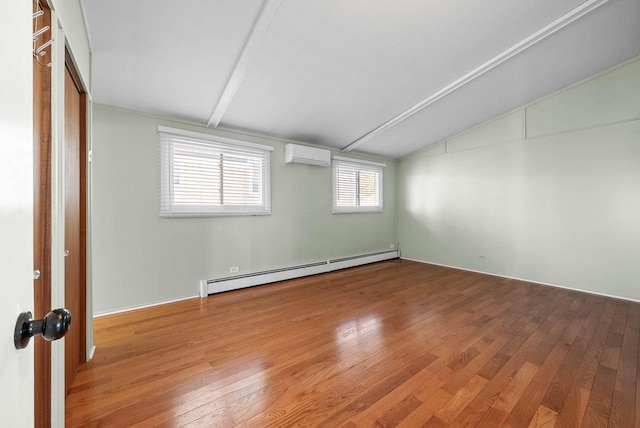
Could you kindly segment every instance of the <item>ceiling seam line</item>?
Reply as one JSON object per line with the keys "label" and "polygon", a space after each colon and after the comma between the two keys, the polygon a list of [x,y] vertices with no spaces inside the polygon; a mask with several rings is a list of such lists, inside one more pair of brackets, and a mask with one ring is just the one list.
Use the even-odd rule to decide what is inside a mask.
{"label": "ceiling seam line", "polygon": [[465,85],[480,77],[489,71],[543,40],[580,18],[608,2],[610,0],[588,0],[524,39],[510,47],[481,65],[433,94],[427,98],[390,119],[341,149],[342,152],[349,152],[361,146],[384,132]]}
{"label": "ceiling seam line", "polygon": [[263,37],[270,27],[284,0],[264,0],[236,62],[221,94],[207,122],[207,126],[217,128],[220,124],[248,71],[251,62],[261,44]]}

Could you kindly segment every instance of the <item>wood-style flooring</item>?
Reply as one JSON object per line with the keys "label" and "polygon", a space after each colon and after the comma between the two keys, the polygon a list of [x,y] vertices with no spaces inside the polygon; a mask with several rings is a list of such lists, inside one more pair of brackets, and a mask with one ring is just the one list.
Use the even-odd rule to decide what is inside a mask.
{"label": "wood-style flooring", "polygon": [[93,360],[81,368],[66,400],[67,427],[90,426],[126,427],[137,426],[283,427],[296,426],[341,427],[503,426],[588,427],[640,427],[639,345],[640,304],[562,289],[403,260],[394,260],[346,270],[103,317],[95,319],[95,340],[97,349]]}

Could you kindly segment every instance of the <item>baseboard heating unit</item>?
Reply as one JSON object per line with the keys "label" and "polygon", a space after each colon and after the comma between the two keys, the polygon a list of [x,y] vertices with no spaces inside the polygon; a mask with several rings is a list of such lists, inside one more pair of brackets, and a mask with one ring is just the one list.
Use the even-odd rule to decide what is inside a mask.
{"label": "baseboard heating unit", "polygon": [[219,278],[200,280],[200,296],[205,297],[210,294],[212,294],[286,280],[353,267],[385,260],[393,259],[399,257],[397,250],[386,251],[341,258],[282,268],[240,275]]}

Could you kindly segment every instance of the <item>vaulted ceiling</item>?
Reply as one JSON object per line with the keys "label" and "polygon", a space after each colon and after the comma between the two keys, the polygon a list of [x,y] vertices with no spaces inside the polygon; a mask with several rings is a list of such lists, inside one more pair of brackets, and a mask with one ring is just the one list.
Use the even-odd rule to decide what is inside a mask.
{"label": "vaulted ceiling", "polygon": [[640,0],[402,0],[393,2],[386,0],[83,0],[93,49],[92,94],[94,102],[195,121],[205,126],[237,129],[341,149],[398,158],[640,54]]}

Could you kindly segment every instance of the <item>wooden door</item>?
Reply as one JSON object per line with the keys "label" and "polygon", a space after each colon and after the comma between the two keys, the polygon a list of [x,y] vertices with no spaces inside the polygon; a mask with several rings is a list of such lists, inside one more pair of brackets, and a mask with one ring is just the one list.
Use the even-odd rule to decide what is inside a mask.
{"label": "wooden door", "polygon": [[[33,167],[34,183],[34,231],[33,235],[34,255],[34,270],[39,271],[40,275],[34,282],[34,319],[40,319],[51,310],[51,168],[51,68],[47,66],[51,61],[51,47],[42,51],[46,54],[33,59],[33,127],[34,163]],[[34,352],[34,426],[39,427],[49,427],[51,420],[51,343],[43,340],[33,340]],[[50,11],[46,4],[35,2],[33,12],[41,10],[44,14],[34,20],[34,30],[50,25]],[[50,31],[38,36],[35,47],[43,46],[51,37]]]}
{"label": "wooden door", "polygon": [[85,115],[86,111],[84,94],[78,77],[68,54],[65,75],[65,307],[72,313],[72,323],[65,340],[65,388],[68,392],[81,363],[85,361],[86,323],[86,199],[85,179],[86,173]]}

